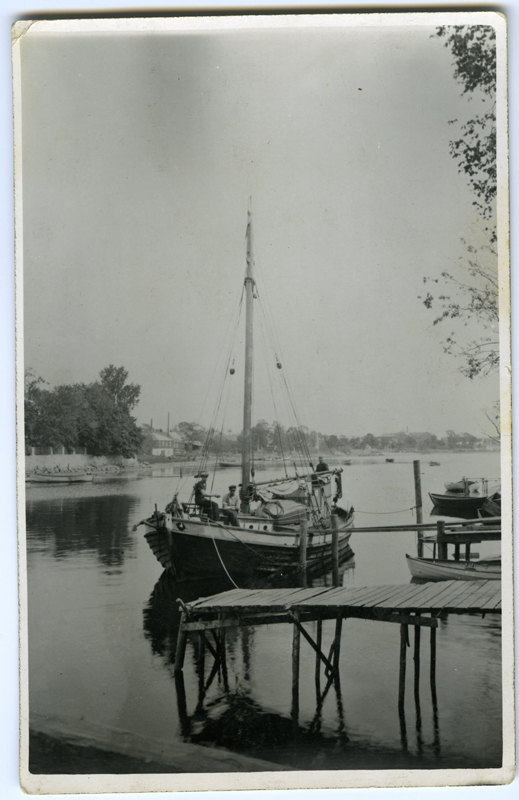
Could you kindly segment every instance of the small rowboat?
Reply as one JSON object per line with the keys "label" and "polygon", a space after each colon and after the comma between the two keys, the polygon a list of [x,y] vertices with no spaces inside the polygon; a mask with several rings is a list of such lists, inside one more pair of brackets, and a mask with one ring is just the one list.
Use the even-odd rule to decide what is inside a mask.
{"label": "small rowboat", "polygon": [[446,494],[441,495],[432,493],[428,494],[436,509],[448,515],[454,516],[458,513],[465,514],[469,513],[476,518],[478,510],[482,508],[486,500],[486,496]]}
{"label": "small rowboat", "polygon": [[407,564],[413,577],[430,581],[455,580],[501,580],[501,556],[478,561],[468,561],[442,560],[412,557],[406,554]]}
{"label": "small rowboat", "polygon": [[84,472],[66,472],[44,473],[35,473],[30,474],[30,482],[60,484],[65,484],[89,482],[93,481],[93,474]]}
{"label": "small rowboat", "polygon": [[241,468],[242,464],[239,462],[235,460],[230,460],[232,461],[220,461],[219,460],[218,465],[223,468]]}
{"label": "small rowboat", "polygon": [[440,462],[432,461],[430,461],[429,464],[429,466],[433,467],[434,466],[440,466]]}

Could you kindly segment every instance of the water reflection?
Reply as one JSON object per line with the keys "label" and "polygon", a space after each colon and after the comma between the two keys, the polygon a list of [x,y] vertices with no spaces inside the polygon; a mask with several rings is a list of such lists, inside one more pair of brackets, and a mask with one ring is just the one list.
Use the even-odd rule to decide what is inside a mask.
{"label": "water reflection", "polygon": [[57,560],[86,551],[95,553],[103,566],[112,570],[122,567],[125,559],[132,554],[134,543],[130,529],[130,519],[133,514],[136,502],[133,496],[121,495],[88,496],[68,498],[64,497],[27,500],[26,509],[27,534],[31,541],[31,549],[36,545],[40,551],[47,552]]}

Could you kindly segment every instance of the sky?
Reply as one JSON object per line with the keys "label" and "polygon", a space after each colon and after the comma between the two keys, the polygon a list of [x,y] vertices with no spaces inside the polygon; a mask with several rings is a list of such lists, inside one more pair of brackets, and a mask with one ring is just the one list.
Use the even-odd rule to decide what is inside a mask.
{"label": "sky", "polygon": [[[432,325],[435,315],[418,298],[425,293],[423,278],[454,270],[464,252],[461,240],[482,241],[482,224],[473,207],[474,199],[448,150],[456,128],[448,120],[465,119],[479,106],[477,98],[469,101],[453,78],[452,58],[432,27],[399,27],[377,28],[230,30],[171,33],[31,35],[22,43],[23,237],[25,364],[52,385],[93,381],[108,363],[127,368],[130,381],[142,387],[136,418],[164,428],[184,420],[211,423],[243,283],[248,202],[252,203],[255,267],[260,300],[255,302],[255,317],[261,323],[260,304],[270,307],[281,360],[303,423],[324,433],[355,435],[427,430],[442,436],[448,428],[483,435],[484,413],[498,397],[497,377],[471,381],[459,373],[460,362],[443,352],[442,342],[452,327]],[[243,327],[239,326],[235,344],[236,374],[224,391],[225,429],[240,431]],[[257,330],[254,420],[276,418],[262,351],[263,333]],[[479,333],[475,325],[463,334]],[[291,422],[280,410],[280,422]]]}

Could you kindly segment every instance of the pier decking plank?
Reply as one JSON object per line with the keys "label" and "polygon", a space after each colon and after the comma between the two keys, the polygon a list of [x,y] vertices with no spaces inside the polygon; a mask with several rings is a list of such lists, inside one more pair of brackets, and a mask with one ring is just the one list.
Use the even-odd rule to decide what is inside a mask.
{"label": "pier decking plank", "polygon": [[251,612],[286,613],[292,608],[315,614],[326,613],[335,610],[340,614],[348,615],[348,609],[360,609],[368,613],[371,608],[375,616],[377,612],[389,610],[415,612],[419,611],[432,613],[474,611],[487,612],[501,610],[501,582],[485,580],[470,582],[452,581],[418,584],[372,586],[353,588],[342,587],[331,589],[320,587],[308,589],[282,589],[234,590],[207,598],[202,598],[188,605],[190,614],[199,617],[220,611],[232,611],[242,615]]}

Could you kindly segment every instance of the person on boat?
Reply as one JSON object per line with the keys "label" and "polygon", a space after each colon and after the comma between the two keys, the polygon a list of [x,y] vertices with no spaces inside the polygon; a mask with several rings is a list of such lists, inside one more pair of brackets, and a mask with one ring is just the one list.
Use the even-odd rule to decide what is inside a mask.
{"label": "person on boat", "polygon": [[322,456],[318,456],[318,463],[316,467],[316,472],[322,472],[329,471],[329,467]]}
{"label": "person on boat", "polygon": [[220,495],[211,495],[206,492],[206,484],[208,473],[202,473],[194,487],[195,502],[201,511],[205,512],[211,521],[217,522],[219,518],[219,504],[210,499],[214,497],[220,498]]}
{"label": "person on boat", "polygon": [[239,527],[239,523],[236,515],[239,509],[239,499],[236,493],[236,485],[229,485],[229,491],[222,499],[222,514],[227,523],[235,527]]}

